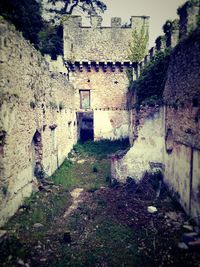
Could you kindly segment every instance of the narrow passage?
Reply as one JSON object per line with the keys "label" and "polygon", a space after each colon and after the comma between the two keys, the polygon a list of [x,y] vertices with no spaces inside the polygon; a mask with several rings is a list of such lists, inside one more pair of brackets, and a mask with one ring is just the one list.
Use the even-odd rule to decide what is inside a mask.
{"label": "narrow passage", "polygon": [[[48,179],[46,186],[26,200],[17,213],[4,228],[6,235],[0,239],[1,261],[0,266],[21,266],[30,267],[34,266],[67,267],[136,267],[147,266],[151,267],[162,266],[199,266],[200,258],[198,249],[193,248],[187,249],[181,248],[182,239],[189,234],[194,233],[195,227],[180,208],[175,199],[171,198],[165,186],[162,184],[159,199],[156,195],[158,187],[162,178],[160,174],[146,175],[139,184],[135,184],[134,179],[128,178],[125,184],[110,184],[110,164],[109,155],[120,150],[124,150],[128,148],[127,142],[113,141],[105,141],[98,142],[87,142],[83,144],[77,144],[68,156],[68,158],[54,175]],[[157,206],[157,212],[153,213],[148,212],[148,206]]]}

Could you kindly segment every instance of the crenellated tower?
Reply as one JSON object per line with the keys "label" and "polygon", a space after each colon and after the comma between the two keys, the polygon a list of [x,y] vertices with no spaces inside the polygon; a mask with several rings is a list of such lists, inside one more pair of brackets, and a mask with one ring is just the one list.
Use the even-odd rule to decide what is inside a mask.
{"label": "crenellated tower", "polygon": [[95,140],[104,138],[115,139],[124,138],[128,137],[128,127],[129,121],[128,117],[127,94],[129,83],[129,78],[127,73],[131,73],[136,63],[130,61],[129,56],[130,53],[129,48],[133,38],[133,32],[136,28],[139,31],[143,25],[147,31],[149,27],[149,17],[145,16],[131,16],[129,27],[121,25],[121,18],[115,17],[111,19],[111,25],[108,27],[102,26],[102,18],[99,16],[91,16],[90,21],[90,27],[83,26],[81,16],[67,16],[63,18],[64,23],[64,60],[69,72],[69,80],[74,85],[76,92],[76,97],[77,115],[79,123],[79,130],[78,135],[80,139],[85,128],[85,136],[93,136]]}

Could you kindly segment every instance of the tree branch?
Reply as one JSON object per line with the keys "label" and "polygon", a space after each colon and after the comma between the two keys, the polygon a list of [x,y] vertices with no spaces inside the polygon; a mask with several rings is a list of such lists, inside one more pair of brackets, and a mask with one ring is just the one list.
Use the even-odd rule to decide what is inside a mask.
{"label": "tree branch", "polygon": [[65,2],[65,5],[63,9],[63,15],[64,13],[68,14],[72,14],[73,10],[78,4],[79,0],[74,0],[74,3],[70,8],[68,12],[67,10],[69,3],[70,2]]}
{"label": "tree branch", "polygon": [[[89,14],[95,13],[96,14],[97,14],[96,9],[98,9],[102,12],[104,12],[106,10],[106,6],[102,1],[96,0],[63,0],[62,2],[64,3],[64,7],[59,10],[55,8],[51,8],[50,7],[49,12],[53,13],[54,12],[60,15],[68,14],[69,15],[73,13],[74,8],[78,6],[85,12],[85,11]],[[48,0],[48,2],[53,3],[54,6],[58,0]]]}

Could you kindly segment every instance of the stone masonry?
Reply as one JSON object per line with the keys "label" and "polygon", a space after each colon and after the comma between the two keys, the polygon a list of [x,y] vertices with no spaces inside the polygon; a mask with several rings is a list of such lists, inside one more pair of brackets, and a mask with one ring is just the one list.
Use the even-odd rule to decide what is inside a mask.
{"label": "stone masonry", "polygon": [[[30,196],[32,192],[45,177],[52,174],[62,163],[75,143],[84,136],[83,131],[90,131],[90,137],[95,140],[106,139],[116,139],[129,137],[131,148],[125,155],[115,155],[112,159],[112,177],[124,181],[129,176],[137,180],[141,179],[146,171],[162,170],[164,177],[164,181],[174,193],[186,212],[190,215],[200,224],[200,126],[200,82],[200,33],[199,29],[192,32],[196,26],[199,13],[199,5],[184,5],[179,11],[180,18],[178,31],[176,23],[170,21],[165,29],[166,36],[157,38],[156,47],[151,49],[143,61],[138,64],[129,61],[128,53],[132,35],[133,29],[140,29],[143,24],[148,30],[148,17],[132,17],[130,26],[122,27],[120,18],[112,18],[110,27],[103,27],[101,17],[91,16],[91,27],[82,26],[81,16],[67,16],[63,18],[64,24],[64,57],[59,57],[57,61],[52,61],[48,56],[44,57],[8,23],[1,21],[0,26],[0,85],[1,89],[0,108],[0,226],[4,224],[16,211],[23,202],[24,198]],[[136,96],[128,93],[130,73],[134,68],[133,79],[137,79],[144,67],[154,56],[158,51],[166,48],[173,48],[163,98],[166,105],[150,107],[141,105],[139,114],[131,105],[136,102]]]}
{"label": "stone masonry", "polygon": [[36,167],[42,168],[46,175],[51,175],[61,164],[71,149],[76,140],[76,119],[74,109],[74,90],[67,80],[66,76],[56,73],[50,72],[48,64],[38,51],[35,50],[29,42],[25,40],[20,33],[16,31],[14,27],[6,22],[1,22],[0,27],[1,36],[0,43],[1,52],[0,62],[1,66],[0,71],[1,100],[0,105],[0,158],[0,225],[4,224],[8,217],[12,216],[22,202],[25,197],[29,196],[38,182],[35,175]]}
{"label": "stone masonry", "polygon": [[[180,16],[179,31],[179,44],[176,40],[176,45],[172,52],[163,95],[163,99],[165,104],[161,106],[157,105],[153,107],[145,106],[140,106],[140,111],[138,112],[134,109],[130,109],[129,118],[130,132],[129,137],[132,148],[124,155],[116,155],[112,157],[112,177],[124,182],[127,177],[131,177],[138,181],[144,176],[145,172],[153,172],[159,170],[163,173],[165,182],[171,190],[176,198],[188,214],[200,225],[200,123],[199,125],[200,115],[200,30],[197,24],[197,20],[199,12],[199,4],[195,6],[190,6],[184,5],[179,11]],[[145,61],[136,68],[135,73],[139,75],[138,70],[142,71]],[[130,107],[134,102],[136,98],[134,94],[129,101]],[[152,56],[152,52],[157,50],[152,48],[147,58],[151,60]]]}
{"label": "stone masonry", "polygon": [[[81,133],[80,125],[84,125],[85,129],[90,129],[92,124],[93,135],[90,135],[96,140],[106,138],[111,139],[126,138],[128,134],[128,118],[127,99],[126,95],[129,82],[126,71],[131,68],[133,63],[128,60],[128,46],[132,36],[132,30],[143,25],[148,28],[148,17],[132,17],[130,27],[126,28],[121,27],[119,18],[113,18],[111,28],[100,27],[101,17],[91,17],[91,27],[85,28],[80,25],[81,17],[65,17],[64,28],[64,59],[59,56],[57,61],[52,61],[48,56],[42,57],[40,53],[33,48],[14,27],[5,21],[1,21],[0,28],[1,35],[0,44],[1,57],[0,61],[1,67],[0,140],[0,225],[4,224],[9,217],[13,215],[23,201],[24,198],[30,196],[31,192],[35,189],[44,177],[52,174],[62,163],[73,146],[80,137]],[[89,99],[85,98],[84,94],[89,92]],[[84,102],[79,101],[82,93]],[[89,107],[84,105],[90,100]]]}
{"label": "stone masonry", "polygon": [[111,139],[128,138],[128,118],[127,95],[129,80],[127,73],[136,64],[129,61],[129,46],[132,41],[132,34],[134,29],[138,30],[144,25],[145,29],[148,30],[148,17],[131,17],[131,24],[127,27],[122,27],[120,18],[112,18],[110,27],[101,26],[102,18],[98,16],[91,16],[91,27],[82,26],[81,16],[66,16],[64,20],[64,60],[66,65],[69,70],[69,80],[75,88],[75,101],[78,113],[83,111],[80,105],[80,91],[88,91],[90,95],[90,105],[86,111],[93,113],[94,127],[94,139],[99,140],[105,138]]}

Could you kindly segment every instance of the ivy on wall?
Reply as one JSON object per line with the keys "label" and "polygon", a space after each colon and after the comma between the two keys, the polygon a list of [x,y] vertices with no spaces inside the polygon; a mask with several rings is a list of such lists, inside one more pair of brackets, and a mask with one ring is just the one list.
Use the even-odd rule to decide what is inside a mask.
{"label": "ivy on wall", "polygon": [[159,103],[162,102],[162,98],[165,84],[167,76],[167,71],[169,64],[170,54],[170,50],[167,50],[163,52],[159,52],[155,55],[154,59],[145,66],[138,80],[132,82],[130,89],[133,93],[136,93],[136,101],[138,105],[145,103],[145,104],[154,105],[155,103]]}

